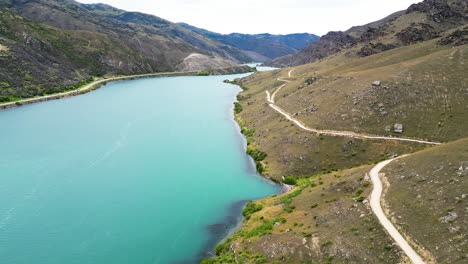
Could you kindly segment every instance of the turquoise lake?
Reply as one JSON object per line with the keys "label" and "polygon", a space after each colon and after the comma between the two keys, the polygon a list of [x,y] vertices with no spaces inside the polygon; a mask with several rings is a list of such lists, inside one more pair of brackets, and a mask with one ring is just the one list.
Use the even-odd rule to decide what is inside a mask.
{"label": "turquoise lake", "polygon": [[162,263],[197,263],[240,221],[242,207],[246,201],[280,193],[280,188],[256,174],[254,164],[245,153],[245,141],[233,119],[232,106],[239,88],[221,81],[246,75],[150,78],[116,82],[84,95],[25,106],[0,112],[0,264],[11,264]]}

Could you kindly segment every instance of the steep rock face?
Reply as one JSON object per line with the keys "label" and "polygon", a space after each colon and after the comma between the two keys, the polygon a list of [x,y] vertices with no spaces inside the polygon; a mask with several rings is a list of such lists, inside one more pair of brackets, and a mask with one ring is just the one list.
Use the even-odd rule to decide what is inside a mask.
{"label": "steep rock face", "polygon": [[383,19],[363,26],[353,27],[343,33],[341,37],[335,32],[331,32],[325,35],[320,39],[295,54],[279,58],[266,62],[265,65],[280,67],[294,66],[313,62],[346,49],[350,56],[358,55],[362,57],[371,55],[401,46],[408,45],[432,39],[439,37],[442,32],[464,25],[468,22],[466,5],[466,1],[462,0],[426,0],[420,3],[411,5],[406,11],[401,11],[391,15]]}

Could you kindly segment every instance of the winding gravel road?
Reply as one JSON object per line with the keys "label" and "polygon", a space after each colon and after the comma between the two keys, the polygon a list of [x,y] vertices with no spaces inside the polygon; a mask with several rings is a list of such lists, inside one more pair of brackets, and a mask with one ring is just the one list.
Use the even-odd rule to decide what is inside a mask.
{"label": "winding gravel road", "polygon": [[[385,215],[381,206],[381,199],[383,187],[379,175],[379,171],[395,159],[391,159],[379,163],[370,171],[370,175],[374,188],[371,194],[370,201],[371,208],[373,212],[377,217],[379,221],[398,245],[406,254],[414,264],[426,264],[419,255],[409,244]],[[275,96],[279,90],[280,90],[290,81],[282,78],[277,78],[278,81],[282,81],[286,83],[277,88],[270,96],[270,91],[265,91],[267,96],[265,96],[270,107],[285,117],[299,127],[304,130],[311,132],[325,135],[372,139],[405,141],[425,144],[437,145],[442,143],[413,139],[368,135],[345,131],[322,130],[310,128],[305,125],[300,121],[294,118],[288,113],[275,104]],[[291,73],[296,69],[293,69],[288,72],[288,77],[291,77]]]}
{"label": "winding gravel road", "polygon": [[[370,176],[374,187],[370,199],[370,205],[372,210],[377,217],[379,221],[386,230],[399,246],[406,254],[414,264],[426,264],[414,249],[413,249],[394,226],[385,215],[382,209],[381,204],[381,199],[383,187],[379,175],[381,169],[382,169],[391,162],[396,159],[391,159],[378,163],[370,172]],[[401,156],[400,158],[405,156]]]}
{"label": "winding gravel road", "polygon": [[[442,143],[416,139],[397,137],[388,137],[384,136],[370,135],[359,133],[347,131],[325,130],[321,130],[308,127],[297,119],[293,118],[291,114],[288,113],[275,104],[275,97],[279,90],[280,90],[290,81],[284,79],[280,77],[276,79],[279,81],[287,82],[286,83],[277,88],[271,95],[269,91],[265,91],[266,95],[266,99],[270,107],[282,115],[302,129],[310,132],[325,135],[334,136],[338,136],[354,138],[374,139],[379,140],[388,140],[401,141],[421,143],[421,144],[438,145]],[[293,69],[288,72],[288,76],[291,77],[291,73],[296,69]]]}

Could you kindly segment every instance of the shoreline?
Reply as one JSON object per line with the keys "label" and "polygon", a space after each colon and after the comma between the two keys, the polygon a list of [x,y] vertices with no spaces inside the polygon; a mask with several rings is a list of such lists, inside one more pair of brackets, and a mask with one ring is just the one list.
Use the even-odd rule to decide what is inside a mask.
{"label": "shoreline", "polygon": [[[160,77],[196,76],[200,76],[198,71],[190,71],[188,72],[165,72],[142,74],[119,76],[111,77],[102,79],[98,79],[80,88],[60,93],[31,98],[27,98],[22,100],[3,103],[0,104],[0,111],[16,107],[53,100],[84,94],[100,88],[110,82],[125,80],[130,80],[143,78]],[[214,75],[235,74],[252,72],[251,67],[239,65],[231,67],[215,69],[205,70],[210,75]]]}
{"label": "shoreline", "polygon": [[[234,99],[231,109],[232,116],[232,120],[237,129],[237,133],[240,135],[243,140],[242,150],[243,150],[256,173],[258,177],[260,177],[269,182],[276,185],[280,188],[280,193],[276,194],[278,195],[286,193],[290,191],[294,188],[294,185],[288,185],[269,176],[259,172],[255,165],[255,160],[250,154],[246,153],[247,143],[247,138],[241,131],[241,125],[238,121],[236,117],[237,115],[234,111],[234,103],[238,101]],[[216,243],[215,247],[218,245],[223,243],[241,229],[244,224],[246,220],[245,216],[241,214],[238,219],[238,223],[235,223],[232,227],[227,230],[226,235],[222,237],[220,241]],[[246,207],[244,206],[250,201],[244,200],[239,200],[233,204],[239,203],[243,203],[242,210]],[[212,253],[212,256],[206,256],[206,258],[211,258],[217,256],[214,250],[216,248],[211,248],[209,253]],[[260,200],[266,198],[266,197],[250,200],[255,201]],[[242,88],[236,95],[243,92]],[[236,86],[240,86],[236,84]]]}

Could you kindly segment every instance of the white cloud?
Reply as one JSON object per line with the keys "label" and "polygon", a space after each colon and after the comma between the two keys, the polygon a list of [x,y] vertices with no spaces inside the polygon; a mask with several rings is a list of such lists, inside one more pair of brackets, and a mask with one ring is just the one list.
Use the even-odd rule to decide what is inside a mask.
{"label": "white cloud", "polygon": [[411,4],[420,1],[408,0],[254,0],[136,0],[78,0],[83,3],[91,3],[102,2],[129,11],[137,11],[152,14],[174,22],[183,22],[220,33],[230,33],[234,32],[247,33],[264,33],[283,34],[301,32],[307,32],[322,35],[332,30],[345,30],[353,26],[365,24],[382,18],[394,12],[405,9]]}

